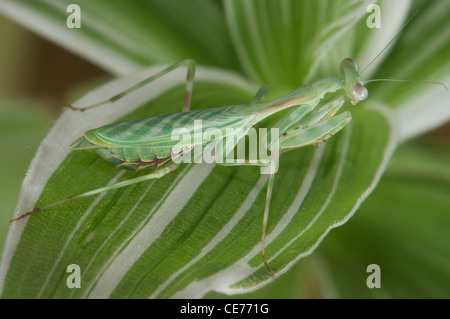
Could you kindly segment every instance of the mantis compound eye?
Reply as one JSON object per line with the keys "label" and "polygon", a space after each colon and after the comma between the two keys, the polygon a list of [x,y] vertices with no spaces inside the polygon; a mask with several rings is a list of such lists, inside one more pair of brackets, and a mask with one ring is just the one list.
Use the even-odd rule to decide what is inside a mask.
{"label": "mantis compound eye", "polygon": [[353,100],[350,102],[354,105],[360,101],[365,100],[368,98],[368,90],[362,85],[358,83],[353,88],[351,92]]}

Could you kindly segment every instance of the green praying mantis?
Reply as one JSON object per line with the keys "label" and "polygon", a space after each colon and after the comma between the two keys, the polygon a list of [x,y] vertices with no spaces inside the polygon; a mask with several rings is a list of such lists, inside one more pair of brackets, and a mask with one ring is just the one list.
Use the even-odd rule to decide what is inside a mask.
{"label": "green praying mantis", "polygon": [[[272,126],[279,131],[269,137],[270,142],[267,147],[272,156],[267,160],[237,160],[229,159],[217,161],[217,165],[232,166],[248,165],[260,167],[269,176],[261,232],[261,251],[262,261],[269,274],[274,275],[268,263],[265,251],[265,238],[277,161],[274,155],[325,141],[344,128],[351,120],[350,112],[338,113],[348,96],[353,106],[368,98],[368,91],[364,84],[373,81],[385,81],[389,79],[364,81],[357,63],[352,58],[345,58],[340,65],[341,74],[320,79],[309,84],[301,86],[286,96],[269,102],[260,102],[268,89],[267,85],[262,86],[250,103],[202,110],[191,110],[191,99],[193,90],[195,71],[195,62],[189,59],[172,65],[142,81],[101,102],[81,108],[69,107],[74,110],[81,111],[100,105],[116,101],[135,90],[180,67],[187,67],[187,78],[182,112],[162,115],[116,123],[89,130],[80,138],[73,143],[72,150],[87,150],[93,152],[113,167],[139,171],[146,171],[150,173],[72,196],[22,214],[17,213],[10,222],[16,222],[37,212],[56,205],[145,181],[160,178],[181,166],[180,158],[192,158],[204,155],[206,148],[213,144],[220,158],[225,157],[254,126],[269,117],[284,110],[289,110]],[[179,127],[191,127],[193,122],[202,121],[201,135],[211,129],[216,129],[223,133],[207,140],[194,137],[180,140],[173,139],[173,131]],[[227,130],[237,131],[237,138],[227,139]],[[338,95],[324,100],[326,94],[343,91],[344,95]]]}

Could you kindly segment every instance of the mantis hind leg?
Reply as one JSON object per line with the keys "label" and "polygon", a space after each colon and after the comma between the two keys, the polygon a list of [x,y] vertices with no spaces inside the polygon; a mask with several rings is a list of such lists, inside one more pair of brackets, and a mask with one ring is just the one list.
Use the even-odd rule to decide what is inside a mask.
{"label": "mantis hind leg", "polygon": [[35,213],[45,209],[81,198],[87,197],[107,191],[120,188],[148,180],[160,178],[176,169],[180,165],[176,164],[172,164],[170,165],[156,170],[152,173],[130,179],[112,184],[101,188],[96,189],[80,194],[68,197],[59,201],[40,207],[36,208],[29,212],[20,215],[10,220],[10,223],[20,220]]}
{"label": "mantis hind leg", "polygon": [[264,266],[272,277],[274,277],[274,273],[269,266],[265,251],[266,246],[265,241],[267,224],[270,208],[271,199],[275,173],[275,164],[273,160],[268,161],[256,161],[254,162],[246,161],[243,163],[233,162],[222,163],[218,165],[225,166],[237,166],[246,165],[264,167],[270,167],[271,171],[269,175],[269,180],[268,180],[266,197],[265,206],[261,230],[261,254]]}
{"label": "mantis hind leg", "polygon": [[83,107],[75,107],[71,105],[65,106],[73,110],[80,111],[84,111],[91,108],[116,101],[130,93],[145,85],[182,66],[187,66],[187,73],[185,93],[183,106],[182,111],[184,112],[190,110],[191,99],[192,95],[195,72],[196,66],[195,61],[191,59],[185,60],[171,65],[159,72],[141,81],[126,89],[103,101],[90,105]]}

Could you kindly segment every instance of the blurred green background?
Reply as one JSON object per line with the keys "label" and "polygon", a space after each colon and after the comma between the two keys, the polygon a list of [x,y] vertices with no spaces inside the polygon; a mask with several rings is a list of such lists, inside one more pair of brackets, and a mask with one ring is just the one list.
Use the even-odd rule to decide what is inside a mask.
{"label": "blurred green background", "polygon": [[74,92],[74,88],[92,85],[89,81],[96,83],[112,78],[107,72],[42,38],[1,15],[0,16],[0,143],[3,149],[0,159],[0,246],[3,247],[4,240],[9,226],[8,222],[15,206],[19,194],[22,181],[26,174],[29,164],[35,153],[40,142],[45,136],[52,124],[53,120],[57,118],[62,105],[69,100]]}

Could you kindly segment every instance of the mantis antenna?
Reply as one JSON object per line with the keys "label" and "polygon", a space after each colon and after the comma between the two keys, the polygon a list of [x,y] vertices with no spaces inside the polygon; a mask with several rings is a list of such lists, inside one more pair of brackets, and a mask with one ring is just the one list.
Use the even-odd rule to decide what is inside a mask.
{"label": "mantis antenna", "polygon": [[415,16],[418,14],[419,10],[416,10],[416,11],[408,20],[402,27],[398,32],[388,43],[375,57],[361,72],[361,74],[369,68],[381,55],[393,42],[400,34]]}
{"label": "mantis antenna", "polygon": [[[419,10],[416,10],[415,12],[402,27],[399,31],[388,43],[375,57],[361,72],[361,74],[369,68],[381,55],[392,43],[400,34],[415,16],[418,14]],[[441,82],[429,81],[417,81],[413,80],[395,79],[373,79],[371,80],[365,81],[364,83],[374,82],[378,82],[382,81],[387,82],[403,82],[418,83],[433,84],[437,84],[442,85],[445,89],[447,92],[448,90],[445,84]]]}
{"label": "mantis antenna", "polygon": [[408,80],[390,79],[375,79],[371,80],[365,81],[365,83],[372,82],[378,82],[382,81],[387,82],[403,82],[418,83],[433,84],[437,84],[441,85],[446,89],[444,90],[448,91],[447,87],[444,83],[440,82],[430,81],[420,81]]}

